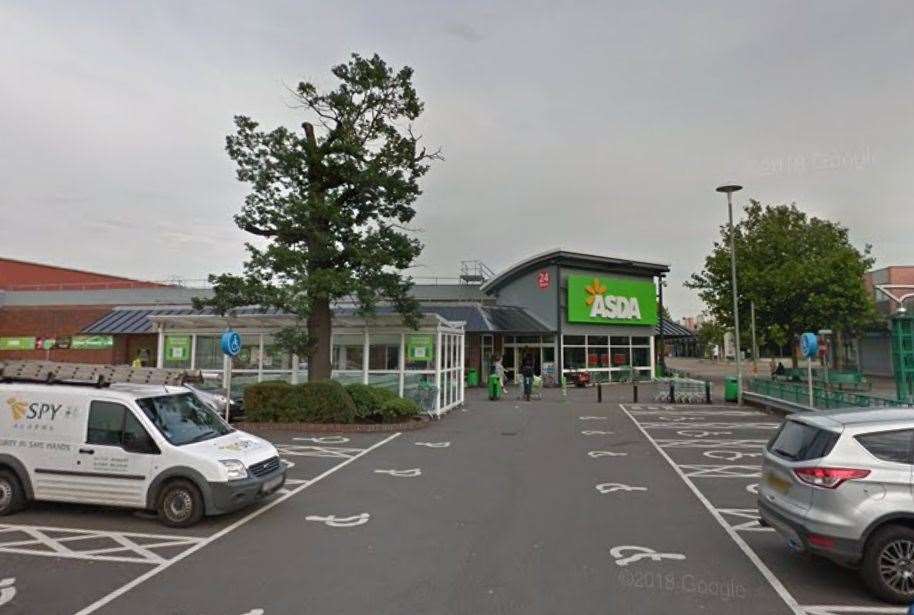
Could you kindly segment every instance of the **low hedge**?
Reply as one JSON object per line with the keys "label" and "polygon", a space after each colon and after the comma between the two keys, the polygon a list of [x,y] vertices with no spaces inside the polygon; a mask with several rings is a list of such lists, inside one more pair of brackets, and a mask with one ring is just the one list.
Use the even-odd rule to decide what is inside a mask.
{"label": "low hedge", "polygon": [[333,381],[328,381],[291,385],[284,382],[270,381],[248,386],[245,391],[245,412],[247,420],[254,422],[302,422],[325,423],[352,423],[356,417],[356,407],[351,397],[340,383]]}
{"label": "low hedge", "polygon": [[397,399],[397,395],[388,389],[359,383],[354,383],[345,387],[355,405],[357,418],[364,420],[373,420],[378,421],[382,418],[381,409],[384,403],[393,399]]}
{"label": "low hedge", "polygon": [[288,405],[287,398],[293,387],[285,381],[266,381],[246,387],[244,394],[244,405],[247,419],[260,422],[274,422],[278,420],[279,409]]}
{"label": "low hedge", "polygon": [[418,416],[421,410],[418,404],[412,400],[398,397],[395,397],[384,402],[380,409],[380,413],[383,418],[383,422],[401,422]]}

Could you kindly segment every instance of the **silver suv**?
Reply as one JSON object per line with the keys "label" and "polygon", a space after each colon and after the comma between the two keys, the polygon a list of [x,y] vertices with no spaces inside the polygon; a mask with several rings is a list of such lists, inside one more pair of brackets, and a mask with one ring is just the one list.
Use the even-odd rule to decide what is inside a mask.
{"label": "silver suv", "polygon": [[790,415],[769,442],[763,455],[762,478],[758,491],[758,507],[762,525],[772,526],[794,550],[811,552],[859,569],[866,584],[875,595],[889,602],[910,604],[914,598],[914,464],[914,408],[828,410],[807,415]]}

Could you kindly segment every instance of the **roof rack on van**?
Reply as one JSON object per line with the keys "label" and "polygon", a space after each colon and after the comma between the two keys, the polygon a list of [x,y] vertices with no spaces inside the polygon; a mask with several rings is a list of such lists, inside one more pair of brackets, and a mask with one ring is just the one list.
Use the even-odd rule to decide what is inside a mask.
{"label": "roof rack on van", "polygon": [[0,361],[0,382],[25,382],[49,384],[69,384],[105,387],[115,383],[126,383],[180,386],[189,382],[202,382],[202,373],[198,370],[146,368],[138,368],[127,365],[108,365],[54,362],[48,361],[21,361]]}

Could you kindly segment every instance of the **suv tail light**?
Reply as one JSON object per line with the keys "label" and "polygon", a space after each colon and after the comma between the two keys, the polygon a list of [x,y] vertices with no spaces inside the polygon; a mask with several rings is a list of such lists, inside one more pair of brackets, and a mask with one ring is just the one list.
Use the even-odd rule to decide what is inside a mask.
{"label": "suv tail light", "polygon": [[795,468],[794,472],[799,479],[804,482],[811,485],[830,489],[834,489],[841,485],[844,481],[863,478],[869,475],[870,470],[846,468],[810,467]]}

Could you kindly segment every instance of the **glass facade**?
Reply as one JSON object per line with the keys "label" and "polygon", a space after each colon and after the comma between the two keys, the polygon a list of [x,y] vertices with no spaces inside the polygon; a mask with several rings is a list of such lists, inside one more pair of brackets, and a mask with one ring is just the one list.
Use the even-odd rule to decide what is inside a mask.
{"label": "glass facade", "polygon": [[651,338],[647,336],[563,335],[563,372],[586,370],[590,372],[593,382],[617,381],[628,377],[631,371],[635,371],[643,378],[651,375]]}
{"label": "glass facade", "polygon": [[[462,329],[443,326],[437,330],[400,332],[342,332],[333,334],[330,342],[332,378],[344,384],[361,383],[384,388],[416,400],[427,411],[450,408],[463,402],[463,387],[465,352],[465,336]],[[271,333],[241,333],[242,350],[232,361],[232,391],[239,392],[252,383],[270,380],[283,380],[291,383],[307,381],[307,363],[300,357],[296,365],[295,357],[280,348]],[[221,383],[224,361],[219,334],[205,333],[169,333],[161,335],[162,351],[159,358],[163,367],[200,369],[208,379]]]}

